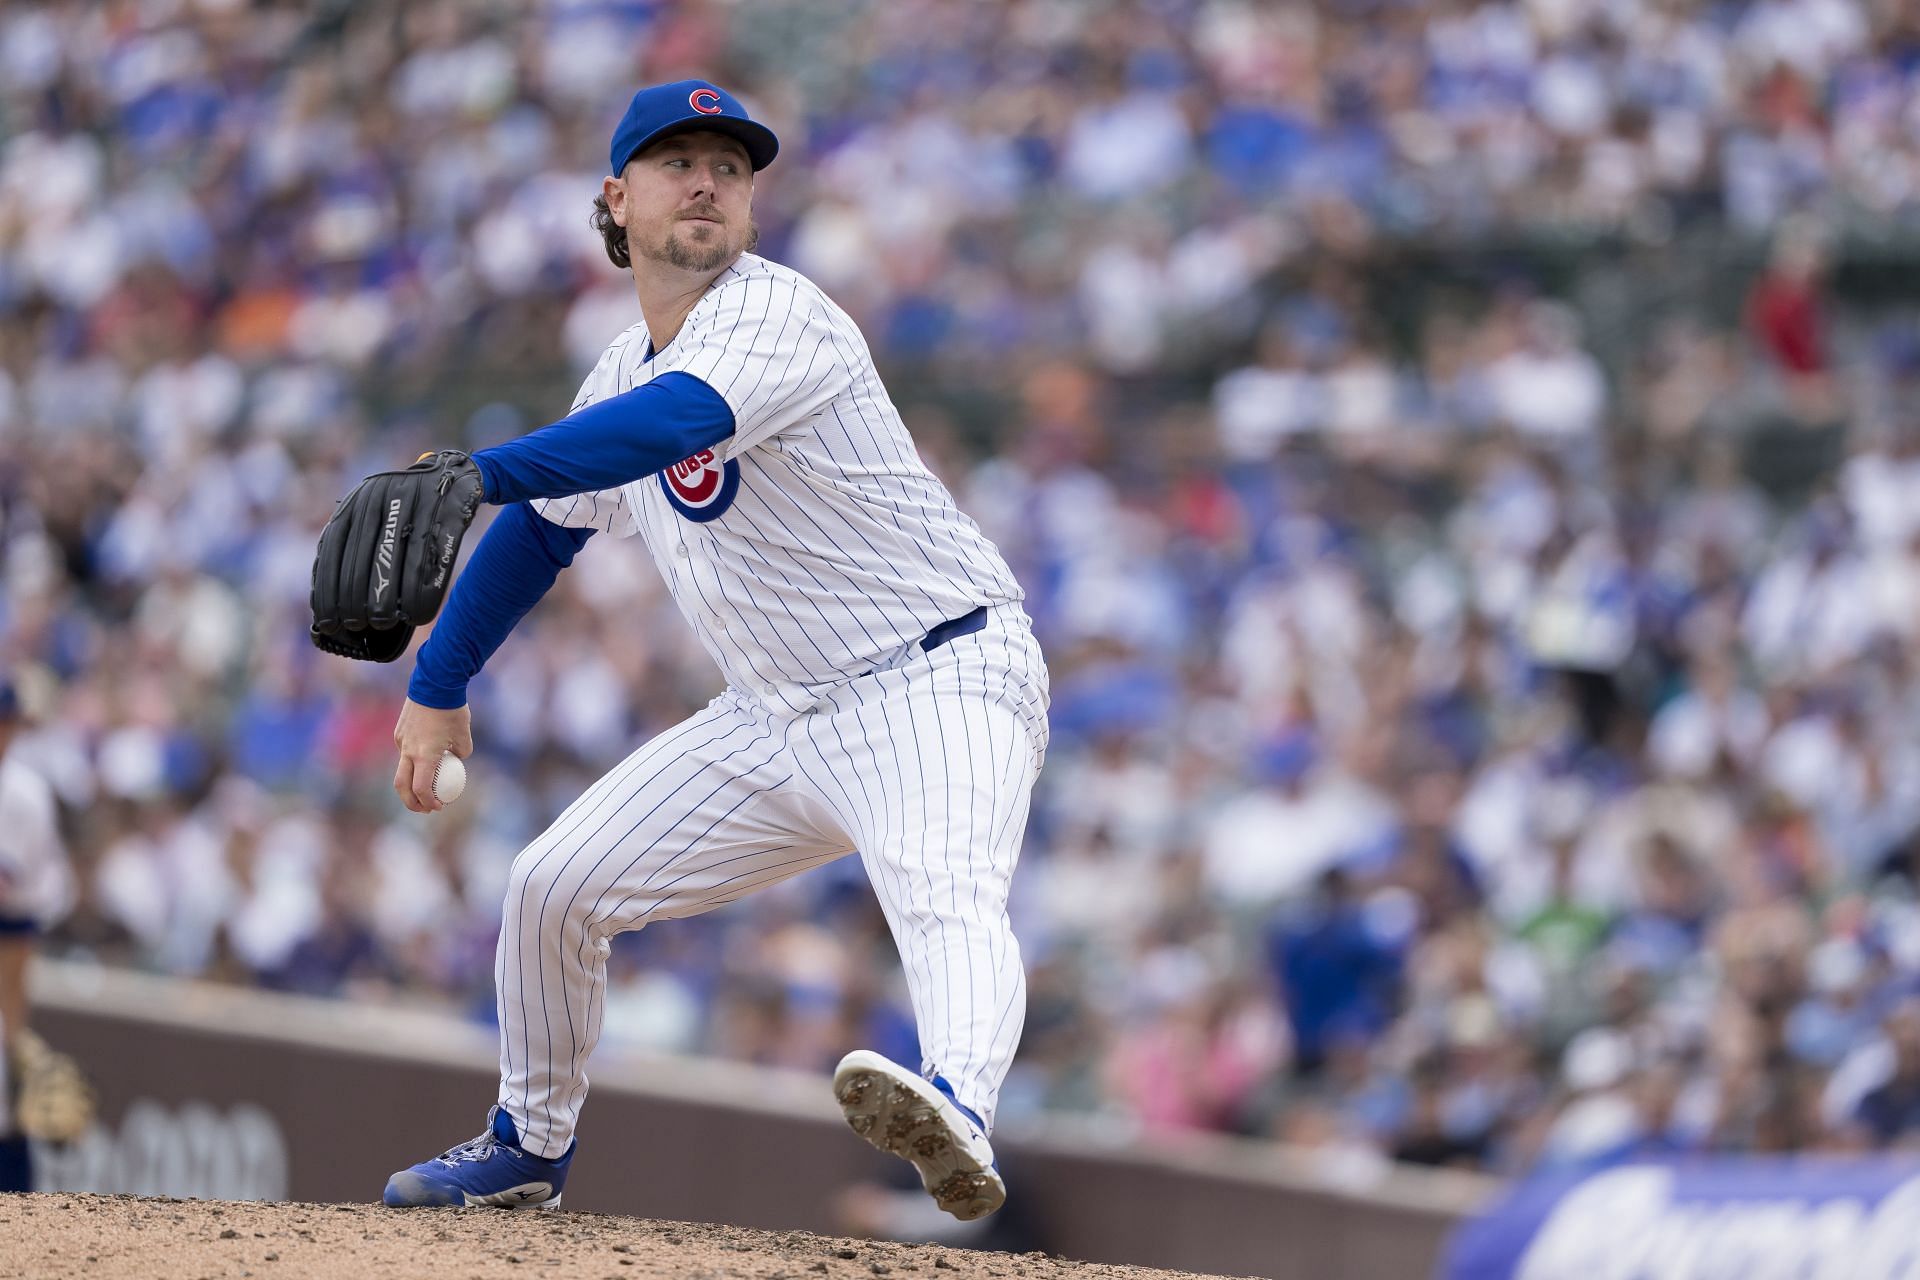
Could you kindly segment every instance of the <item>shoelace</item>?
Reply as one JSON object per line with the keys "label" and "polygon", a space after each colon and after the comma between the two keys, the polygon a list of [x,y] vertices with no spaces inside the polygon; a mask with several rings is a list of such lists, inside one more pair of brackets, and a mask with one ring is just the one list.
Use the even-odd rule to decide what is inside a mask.
{"label": "shoelace", "polygon": [[450,1165],[468,1161],[478,1161],[488,1158],[493,1148],[499,1143],[490,1126],[486,1131],[474,1139],[450,1149],[437,1159],[441,1162]]}

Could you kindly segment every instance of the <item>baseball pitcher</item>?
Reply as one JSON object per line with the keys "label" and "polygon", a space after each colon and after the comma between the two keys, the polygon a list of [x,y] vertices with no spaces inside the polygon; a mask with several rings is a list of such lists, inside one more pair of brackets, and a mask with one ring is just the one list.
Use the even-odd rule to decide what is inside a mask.
{"label": "baseball pitcher", "polygon": [[[642,89],[617,126],[595,216],[613,263],[631,271],[642,318],[607,347],[564,420],[471,457],[449,450],[362,483],[329,522],[314,569],[314,638],[324,649],[379,661],[400,656],[415,625],[439,617],[418,655],[398,725],[395,788],[410,810],[434,811],[433,773],[444,752],[471,753],[467,682],[595,532],[642,539],[687,620],[728,680],[724,693],[601,777],[515,860],[496,956],[502,1082],[480,1137],[391,1177],[387,1205],[559,1205],[600,1026],[609,940],[616,933],[709,910],[847,853],[859,853],[900,950],[924,1053],[917,1072],[861,1050],[839,1063],[833,1088],[852,1128],[876,1146],[911,1161],[940,1207],[965,1220],[993,1212],[1005,1199],[987,1134],[1025,1015],[1024,974],[1006,900],[1047,735],[1048,674],[1007,563],[920,460],[853,321],[804,276],[754,255],[753,176],[774,160],[779,143],[730,93],[700,80]],[[503,506],[458,581],[446,588],[461,536],[479,501]]]}

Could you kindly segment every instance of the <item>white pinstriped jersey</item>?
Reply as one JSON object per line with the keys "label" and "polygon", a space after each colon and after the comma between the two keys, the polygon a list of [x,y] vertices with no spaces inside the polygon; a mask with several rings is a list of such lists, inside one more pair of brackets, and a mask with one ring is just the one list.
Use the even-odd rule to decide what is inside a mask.
{"label": "white pinstriped jersey", "polygon": [[579,392],[574,409],[629,390],[672,370],[697,376],[714,388],[735,412],[735,434],[721,446],[619,489],[537,502],[536,509],[553,522],[643,537],[683,613],[732,686],[798,713],[814,705],[823,692],[979,605],[1018,601],[1024,595],[1000,553],[924,465],[872,362],[866,342],[852,319],[803,275],[749,253],[718,277],[665,348],[653,354],[644,320],[611,343]]}
{"label": "white pinstriped jersey", "polygon": [[0,924],[46,926],[63,914],[71,904],[73,888],[66,852],[59,833],[52,789],[40,775],[14,758],[0,756]]}

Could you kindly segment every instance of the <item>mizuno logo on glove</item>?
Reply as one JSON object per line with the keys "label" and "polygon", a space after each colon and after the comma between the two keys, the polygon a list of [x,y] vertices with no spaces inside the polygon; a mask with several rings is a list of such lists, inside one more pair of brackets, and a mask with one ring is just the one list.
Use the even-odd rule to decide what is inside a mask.
{"label": "mizuno logo on glove", "polygon": [[378,579],[378,592],[385,593],[390,585],[393,554],[402,508],[400,500],[396,498],[389,503],[376,563],[376,575]]}

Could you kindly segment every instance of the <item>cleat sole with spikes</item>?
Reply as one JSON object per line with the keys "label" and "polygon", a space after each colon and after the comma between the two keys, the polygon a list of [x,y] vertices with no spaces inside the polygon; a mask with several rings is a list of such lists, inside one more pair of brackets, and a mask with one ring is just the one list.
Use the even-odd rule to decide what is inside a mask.
{"label": "cleat sole with spikes", "polygon": [[852,1131],[876,1148],[914,1164],[924,1187],[942,1210],[965,1222],[995,1212],[1005,1201],[1005,1186],[992,1164],[991,1148],[984,1136],[969,1128],[956,1107],[927,1082],[877,1054],[859,1050],[842,1061],[834,1076],[834,1094]]}

